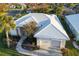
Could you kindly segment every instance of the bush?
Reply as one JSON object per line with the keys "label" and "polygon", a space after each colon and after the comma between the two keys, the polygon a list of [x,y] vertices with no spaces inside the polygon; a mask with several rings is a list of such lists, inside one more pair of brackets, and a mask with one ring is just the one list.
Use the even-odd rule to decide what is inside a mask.
{"label": "bush", "polygon": [[63,48],[65,49],[61,49],[63,56],[79,56],[78,50],[74,49]]}
{"label": "bush", "polygon": [[65,56],[69,55],[68,54],[69,49],[65,48],[61,49],[63,55]]}

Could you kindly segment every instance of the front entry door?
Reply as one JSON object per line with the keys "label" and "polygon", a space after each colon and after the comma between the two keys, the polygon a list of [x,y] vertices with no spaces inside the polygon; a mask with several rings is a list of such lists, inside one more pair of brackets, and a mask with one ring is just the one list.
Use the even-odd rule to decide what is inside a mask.
{"label": "front entry door", "polygon": [[23,28],[20,28],[20,30],[21,36],[25,36],[26,34],[26,33]]}

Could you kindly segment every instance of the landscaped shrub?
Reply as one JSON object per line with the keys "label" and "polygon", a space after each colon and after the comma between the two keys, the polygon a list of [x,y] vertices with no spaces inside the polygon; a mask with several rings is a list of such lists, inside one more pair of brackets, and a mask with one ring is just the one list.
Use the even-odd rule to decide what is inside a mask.
{"label": "landscaped shrub", "polygon": [[66,48],[62,48],[64,49],[61,49],[63,55],[66,56],[68,55],[69,51],[70,50]]}
{"label": "landscaped shrub", "polygon": [[[71,50],[67,48],[63,48],[65,49],[61,49],[63,55],[66,56],[74,56],[74,52]],[[75,52],[75,54],[76,54],[76,53]]]}
{"label": "landscaped shrub", "polygon": [[65,48],[61,49],[63,56],[79,56],[79,50],[73,49],[72,49]]}

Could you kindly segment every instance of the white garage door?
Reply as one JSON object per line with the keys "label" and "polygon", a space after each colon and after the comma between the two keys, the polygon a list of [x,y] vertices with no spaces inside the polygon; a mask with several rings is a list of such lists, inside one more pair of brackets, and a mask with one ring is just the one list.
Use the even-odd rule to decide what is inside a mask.
{"label": "white garage door", "polygon": [[37,45],[41,47],[40,48],[46,49],[55,48],[60,48],[60,45],[61,41],[49,40],[41,40],[41,39],[37,41]]}
{"label": "white garage door", "polygon": [[47,48],[51,47],[51,41],[47,40],[41,40],[41,39],[37,41],[37,45],[41,47],[39,48],[45,49],[49,49]]}
{"label": "white garage door", "polygon": [[60,48],[60,45],[61,41],[57,41],[53,40],[51,42],[51,47],[54,48]]}

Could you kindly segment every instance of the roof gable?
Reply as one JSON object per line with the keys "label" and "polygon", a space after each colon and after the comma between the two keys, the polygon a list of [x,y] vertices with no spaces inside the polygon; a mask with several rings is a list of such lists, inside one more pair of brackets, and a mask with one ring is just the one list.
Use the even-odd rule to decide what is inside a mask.
{"label": "roof gable", "polygon": [[58,30],[51,24],[49,24],[49,25],[36,34],[35,33],[34,37],[41,38],[53,39],[56,40],[54,39],[60,40],[64,40],[62,39],[67,40],[67,37],[65,36]]}
{"label": "roof gable", "polygon": [[67,36],[68,40],[70,38],[68,36],[61,23],[56,15],[52,15],[51,18],[51,24],[57,28],[63,35]]}

